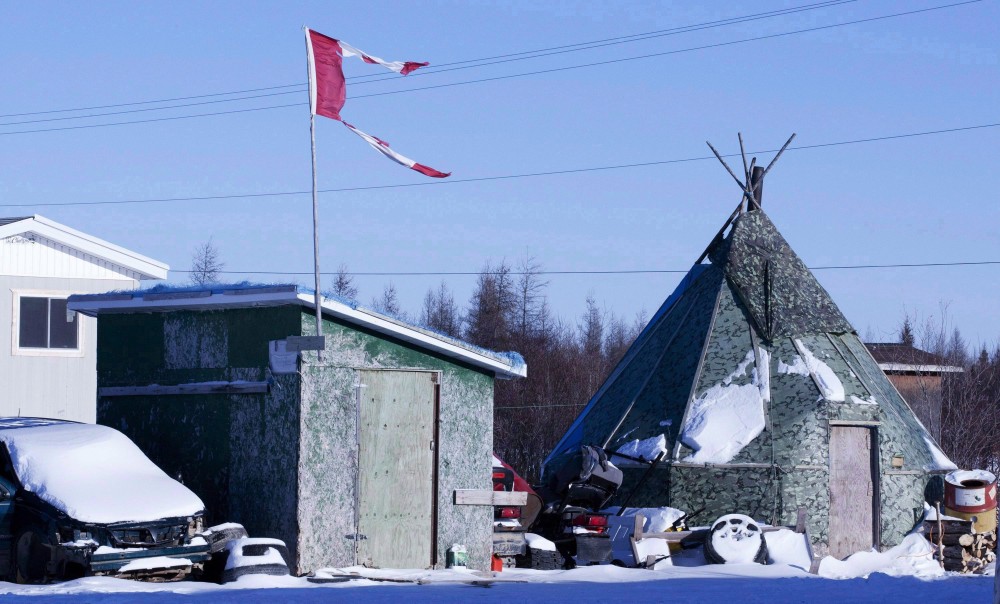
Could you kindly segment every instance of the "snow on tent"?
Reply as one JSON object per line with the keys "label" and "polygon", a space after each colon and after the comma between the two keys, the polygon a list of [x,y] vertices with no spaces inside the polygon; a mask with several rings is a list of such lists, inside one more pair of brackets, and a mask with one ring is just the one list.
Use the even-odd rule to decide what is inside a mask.
{"label": "snow on tent", "polygon": [[626,474],[618,498],[631,497],[629,505],[704,510],[694,521],[707,524],[720,515],[739,512],[772,524],[795,524],[798,508],[806,508],[814,548],[842,557],[852,552],[898,545],[922,513],[927,489],[940,489],[940,475],[954,467],[880,369],[840,310],[759,206],[761,170],[758,166],[749,179],[757,194],[740,183],[747,195],[702,256],[655,315],[546,460],[542,477],[552,475],[579,445],[607,443],[605,449],[652,461],[662,451],[662,459],[647,476],[647,466],[623,457],[612,457]]}

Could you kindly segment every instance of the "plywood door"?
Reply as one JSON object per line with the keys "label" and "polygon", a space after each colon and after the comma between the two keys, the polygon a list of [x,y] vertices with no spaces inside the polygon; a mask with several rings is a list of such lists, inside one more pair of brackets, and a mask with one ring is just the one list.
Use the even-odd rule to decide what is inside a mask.
{"label": "plywood door", "polygon": [[874,486],[872,472],[872,460],[871,429],[864,427],[832,426],[830,438],[830,494],[829,539],[830,554],[840,559],[859,551],[869,551],[873,545],[874,523]]}
{"label": "plywood door", "polygon": [[363,371],[362,376],[360,419],[359,533],[363,536],[359,542],[359,563],[380,568],[426,568],[432,564],[432,499],[434,475],[434,429],[435,415],[433,374],[426,372],[392,371]]}

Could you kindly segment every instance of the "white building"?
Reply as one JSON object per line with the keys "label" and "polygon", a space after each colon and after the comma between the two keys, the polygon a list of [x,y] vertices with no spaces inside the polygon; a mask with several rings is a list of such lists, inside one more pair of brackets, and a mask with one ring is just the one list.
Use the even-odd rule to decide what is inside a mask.
{"label": "white building", "polygon": [[26,217],[0,218],[0,416],[31,416],[59,418],[92,423],[96,418],[96,319],[66,311],[66,298],[72,294],[135,289],[141,280],[166,278],[169,266],[36,215]]}

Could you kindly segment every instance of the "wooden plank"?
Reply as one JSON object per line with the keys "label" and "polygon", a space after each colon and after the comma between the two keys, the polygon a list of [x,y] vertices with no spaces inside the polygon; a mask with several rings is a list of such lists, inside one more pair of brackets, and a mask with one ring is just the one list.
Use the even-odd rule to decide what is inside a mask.
{"label": "wooden plank", "polygon": [[495,491],[484,489],[457,489],[454,493],[454,504],[459,505],[515,506],[523,506],[527,504],[527,493],[520,491],[507,492],[503,491]]}
{"label": "wooden plank", "polygon": [[830,426],[830,477],[829,490],[830,494],[829,539],[830,554],[840,559],[859,551],[867,551],[872,547],[874,530],[872,465],[871,458],[871,431],[868,427]]}
{"label": "wooden plank", "polygon": [[195,383],[171,385],[160,385],[156,384],[144,386],[120,387],[102,387],[98,389],[98,397],[140,396],[177,395],[266,393],[268,389],[268,382],[204,382],[202,383]]}
{"label": "wooden plank", "polygon": [[359,492],[358,532],[367,537],[358,541],[359,564],[385,568],[429,568],[432,564],[432,524],[434,397],[432,373],[411,371],[362,371],[361,376],[363,385],[360,410]]}

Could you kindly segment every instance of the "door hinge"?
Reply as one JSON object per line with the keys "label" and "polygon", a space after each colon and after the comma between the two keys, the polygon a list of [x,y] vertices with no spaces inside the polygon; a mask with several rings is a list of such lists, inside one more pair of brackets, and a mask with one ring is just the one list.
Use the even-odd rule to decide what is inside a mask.
{"label": "door hinge", "polygon": [[435,442],[436,441],[432,440],[430,442],[430,449],[431,451],[435,450]]}

